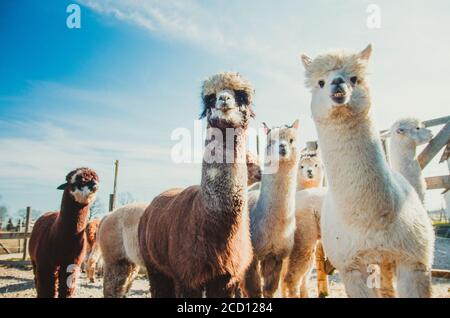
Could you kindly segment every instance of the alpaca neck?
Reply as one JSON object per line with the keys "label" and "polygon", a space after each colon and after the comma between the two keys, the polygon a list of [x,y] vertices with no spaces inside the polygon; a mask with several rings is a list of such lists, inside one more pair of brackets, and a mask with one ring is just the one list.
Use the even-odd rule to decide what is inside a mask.
{"label": "alpaca neck", "polygon": [[81,204],[75,201],[69,193],[68,191],[64,191],[58,223],[59,227],[63,230],[62,233],[68,237],[81,234],[84,231],[87,224],[89,212],[89,206],[86,204]]}
{"label": "alpaca neck", "polygon": [[368,217],[376,219],[396,210],[392,208],[396,203],[392,193],[392,174],[386,161],[378,134],[369,115],[355,117],[338,122],[332,121],[321,122],[317,121],[316,123],[327,179],[328,186],[331,197],[339,212],[348,214],[349,218],[353,220],[359,219],[363,222],[367,222]]}
{"label": "alpaca neck", "polygon": [[[272,174],[263,174],[261,182],[261,189],[257,204],[257,210],[265,212],[267,218],[272,226],[274,222],[283,222],[295,217],[295,198],[296,188],[297,166],[295,163],[291,162],[285,163],[281,162],[277,172]],[[276,228],[274,225],[272,228]]]}
{"label": "alpaca neck", "polygon": [[394,139],[392,139],[389,146],[389,156],[391,164],[392,169],[404,176],[407,181],[411,184],[418,194],[421,200],[424,201],[425,181],[422,175],[422,171],[419,163],[416,156],[416,147],[413,143],[406,145],[403,143],[398,142]]}
{"label": "alpaca neck", "polygon": [[[241,128],[236,129],[221,130],[223,138],[223,143],[214,148],[214,156],[217,160],[214,162],[208,162],[208,156],[211,152],[210,148],[212,144],[210,130],[208,129],[205,154],[202,166],[201,193],[202,203],[205,208],[207,216],[204,226],[206,231],[213,231],[215,236],[219,234],[228,237],[239,225],[243,217],[248,218],[247,197],[247,177],[246,154],[246,130]],[[228,138],[229,142],[225,142]]]}

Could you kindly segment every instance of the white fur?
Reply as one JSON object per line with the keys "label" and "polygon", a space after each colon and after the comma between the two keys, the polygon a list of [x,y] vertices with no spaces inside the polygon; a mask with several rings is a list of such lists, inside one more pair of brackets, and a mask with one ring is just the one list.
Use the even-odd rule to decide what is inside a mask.
{"label": "white fur", "polygon": [[77,188],[74,189],[76,190],[70,191],[70,192],[75,200],[77,202],[81,204],[88,204],[92,203],[95,199],[97,191],[94,192],[90,190],[88,186],[84,186],[81,190]]}
{"label": "white fur", "polygon": [[[416,192],[404,177],[389,168],[384,156],[378,134],[370,114],[370,96],[364,80],[353,88],[349,104],[337,105],[329,98],[324,98],[324,89],[312,88],[312,111],[318,134],[329,187],[322,210],[321,222],[322,238],[326,253],[341,274],[346,287],[347,293],[350,297],[377,297],[377,290],[369,288],[367,284],[368,275],[367,270],[371,264],[396,263],[398,282],[398,292],[401,297],[429,297],[431,293],[431,266],[433,257],[434,233],[431,223]],[[327,75],[332,73],[336,76],[336,69],[330,70],[324,61],[341,61],[338,71],[357,69],[360,77],[364,72],[363,64],[369,59],[371,47],[359,54],[336,55],[330,54],[306,65],[309,78],[314,80],[314,74],[321,70]],[[344,74],[345,78],[349,78],[352,74]]]}
{"label": "white fur", "polygon": [[404,176],[414,188],[418,194],[422,202],[424,202],[426,187],[425,179],[422,174],[422,170],[417,160],[416,153],[417,146],[427,143],[431,140],[433,136],[432,132],[423,125],[419,119],[411,118],[407,118],[396,121],[390,129],[389,155],[391,166],[394,170],[398,172]]}

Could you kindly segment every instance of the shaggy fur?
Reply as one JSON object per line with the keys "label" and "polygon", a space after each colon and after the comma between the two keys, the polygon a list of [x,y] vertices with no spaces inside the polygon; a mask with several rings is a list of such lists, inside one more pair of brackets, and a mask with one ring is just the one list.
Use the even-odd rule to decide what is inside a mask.
{"label": "shaggy fur", "polygon": [[261,169],[258,160],[256,156],[249,152],[248,151],[246,157],[247,167],[248,177],[248,181],[247,185],[250,186],[258,182],[260,182],[261,178]]}
{"label": "shaggy fur", "polygon": [[80,168],[69,173],[66,177],[67,182],[58,188],[64,189],[60,212],[50,212],[45,214],[38,219],[33,227],[30,239],[29,251],[34,273],[38,298],[53,298],[57,296],[61,298],[72,297],[75,291],[76,281],[80,266],[84,258],[86,246],[86,238],[85,229],[89,212],[89,206],[93,201],[98,188],[98,176],[94,171],[87,168]]}
{"label": "shaggy fur", "polygon": [[397,121],[391,128],[388,136],[390,137],[389,150],[389,156],[391,167],[405,177],[417,192],[422,202],[424,202],[426,189],[425,179],[422,174],[422,170],[417,160],[416,153],[417,146],[427,143],[432,139],[433,135],[431,131],[425,127],[419,119],[413,118],[405,118]]}
{"label": "shaggy fur", "polygon": [[[99,262],[101,255],[99,248],[97,243],[96,236],[100,222],[100,219],[94,219],[89,221],[86,227],[87,247],[86,257],[85,259],[87,276],[90,282],[95,282],[95,276],[98,262]],[[101,268],[100,271],[101,273]]]}
{"label": "shaggy fur", "polygon": [[126,296],[131,286],[141,267],[146,268],[141,255],[138,240],[138,227],[140,219],[149,203],[134,203],[119,208],[106,216],[101,222],[98,233],[98,242],[103,256],[104,264],[104,281],[103,283],[104,297],[109,298],[117,298]]}
{"label": "shaggy fur", "polygon": [[[328,191],[322,209],[321,224],[323,244],[327,255],[339,271],[345,284],[347,294],[351,297],[378,297],[378,290],[368,286],[369,269],[376,265],[383,267],[384,262],[393,263],[397,272],[397,290],[400,297],[431,297],[431,268],[433,256],[434,234],[430,220],[416,192],[404,177],[389,168],[384,155],[378,133],[370,115],[370,97],[364,74],[371,51],[370,46],[358,54],[327,54],[313,60],[303,55],[303,62],[307,71],[307,82],[312,91],[313,96],[311,105],[313,117],[317,130],[328,183]],[[382,280],[387,277],[383,273]]]}
{"label": "shaggy fur", "polygon": [[[251,220],[251,232],[254,251],[254,259],[247,273],[243,292],[250,297],[261,297],[261,276],[264,280],[263,293],[264,297],[272,297],[278,288],[283,261],[290,253],[294,243],[295,221],[295,198],[299,153],[297,149],[296,142],[298,131],[298,120],[292,126],[267,130],[267,140],[265,172],[262,177],[261,186],[261,191],[255,191],[249,192],[249,205]],[[278,166],[277,170],[270,174],[268,172],[270,166]]]}
{"label": "shaggy fur", "polygon": [[[201,185],[183,189],[171,189],[157,196],[151,203],[140,220],[138,235],[141,252],[149,275],[152,297],[201,297],[204,291],[207,297],[231,297],[235,294],[237,283],[242,280],[253,255],[250,238],[247,199],[246,137],[248,124],[252,114],[250,104],[253,98],[253,90],[248,82],[236,73],[221,73],[207,79],[203,85],[202,95],[204,102],[204,110],[203,115],[207,117],[208,126],[205,153],[202,168]],[[242,98],[242,92],[246,94],[246,98]]]}
{"label": "shaggy fur", "polygon": [[[316,271],[319,297],[326,297],[328,294],[328,279],[325,270],[325,256],[320,239],[320,215],[323,202],[326,192],[325,188],[312,190],[312,188],[320,188],[323,182],[323,166],[317,151],[312,152],[304,150],[301,156],[299,165],[298,186],[299,191],[296,195],[296,227],[294,246],[284,271],[282,289],[282,293],[283,297],[300,297],[305,298],[309,297],[307,285],[315,256],[316,266]],[[300,292],[297,290],[300,282]]]}

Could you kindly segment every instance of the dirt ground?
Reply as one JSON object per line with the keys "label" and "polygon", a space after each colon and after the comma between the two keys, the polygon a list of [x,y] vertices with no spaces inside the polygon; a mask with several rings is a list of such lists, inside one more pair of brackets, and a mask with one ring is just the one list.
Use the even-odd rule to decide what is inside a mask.
{"label": "dirt ground", "polygon": [[[34,281],[31,266],[29,261],[24,262],[17,259],[12,259],[5,255],[0,256],[0,298],[24,298],[35,297]],[[83,298],[99,298],[103,297],[102,286],[102,279],[97,279],[96,283],[89,283],[84,273],[82,273],[80,278],[76,297]],[[435,261],[435,268],[446,269],[450,270],[450,239],[437,238],[436,242]],[[139,298],[146,297],[150,297],[149,292],[149,286],[145,275],[140,275],[135,281],[130,292],[129,297]],[[450,279],[438,278],[433,278],[433,296],[440,298],[450,298]],[[344,287],[338,275],[331,275],[329,286],[330,293],[329,297],[334,298],[339,298],[346,297]],[[313,271],[309,284],[309,290],[311,298],[318,294],[315,284],[315,274]],[[15,254],[14,257],[20,257],[20,254]]]}

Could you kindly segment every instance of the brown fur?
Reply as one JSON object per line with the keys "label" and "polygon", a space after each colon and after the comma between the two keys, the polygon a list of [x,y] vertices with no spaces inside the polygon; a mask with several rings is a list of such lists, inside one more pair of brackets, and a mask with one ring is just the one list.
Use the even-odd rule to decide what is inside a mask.
{"label": "brown fur", "polygon": [[256,156],[249,152],[247,152],[246,159],[247,163],[248,177],[248,181],[247,185],[250,186],[257,182],[261,182],[261,174],[262,174],[260,165],[259,164],[258,159]]}
{"label": "brown fur", "polygon": [[[77,275],[85,254],[87,239],[86,240],[85,228],[89,211],[89,205],[76,202],[70,192],[70,185],[65,188],[63,195],[60,212],[49,212],[40,217],[36,222],[33,228],[30,239],[29,251],[34,271],[37,294],[38,298],[52,298],[57,296],[61,298],[72,297],[75,291]],[[95,180],[99,180],[94,171],[84,168],[81,177],[82,181]],[[79,169],[73,171],[67,175],[66,179],[69,183],[72,176]],[[75,271],[69,271],[69,265],[74,265]],[[67,282],[72,277],[70,287]]]}
{"label": "brown fur", "polygon": [[85,261],[86,265],[86,270],[89,281],[93,283],[95,280],[96,269],[98,260],[100,257],[100,252],[97,246],[98,244],[96,239],[98,228],[100,223],[100,219],[94,219],[89,221],[86,227],[87,247],[86,257]]}
{"label": "brown fur", "polygon": [[[223,160],[231,154],[235,159],[233,163],[203,162],[201,186],[193,186],[186,189],[171,189],[157,196],[147,208],[140,220],[138,234],[140,249],[149,275],[152,297],[201,297],[205,290],[207,297],[232,297],[252,258],[247,200],[247,169],[245,160],[246,148],[246,128],[252,114],[249,110],[249,105],[242,105],[232,111],[240,113],[242,120],[238,122],[231,122],[211,117],[211,108],[205,114],[208,120],[208,128],[218,128],[222,132],[224,140],[229,132],[226,128],[235,128],[233,149],[228,149],[226,143],[216,149],[215,153],[220,155]],[[209,78],[203,85],[204,90],[219,92],[224,89],[240,87],[252,92],[251,86],[237,73],[222,73]],[[207,144],[213,142],[212,131],[208,129]]]}

